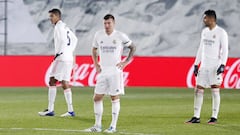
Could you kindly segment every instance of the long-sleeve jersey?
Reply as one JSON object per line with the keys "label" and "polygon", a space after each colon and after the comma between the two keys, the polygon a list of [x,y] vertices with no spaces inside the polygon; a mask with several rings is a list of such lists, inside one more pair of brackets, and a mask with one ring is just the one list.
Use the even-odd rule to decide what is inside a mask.
{"label": "long-sleeve jersey", "polygon": [[61,20],[57,22],[54,29],[54,40],[55,50],[55,54],[60,54],[57,58],[57,60],[66,61],[73,61],[73,53],[76,47],[78,39],[77,38],[71,30],[67,27],[65,23],[64,24]]}
{"label": "long-sleeve jersey", "polygon": [[197,65],[201,62],[201,67],[204,67],[209,68],[218,66],[221,64],[226,65],[227,60],[228,56],[228,36],[225,30],[220,27],[217,25],[211,30],[207,27],[202,30],[201,37],[200,45],[198,50],[196,58],[194,64]]}

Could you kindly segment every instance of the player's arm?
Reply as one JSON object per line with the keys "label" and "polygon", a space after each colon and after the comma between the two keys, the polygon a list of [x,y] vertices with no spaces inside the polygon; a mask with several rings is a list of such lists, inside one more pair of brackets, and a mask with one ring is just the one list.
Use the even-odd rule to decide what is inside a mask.
{"label": "player's arm", "polygon": [[101,72],[101,70],[100,66],[98,62],[98,55],[97,48],[93,47],[92,50],[92,59],[97,72],[99,72],[97,73]]}
{"label": "player's arm", "polygon": [[67,34],[67,31],[63,28],[59,26],[56,26],[56,35],[57,35],[56,37],[59,42],[57,43],[59,43],[58,47],[59,45],[58,50],[56,55],[55,53],[55,58],[63,54],[65,49],[68,44],[70,44],[70,39]]}
{"label": "player's arm", "polygon": [[128,47],[130,50],[128,55],[125,60],[117,64],[117,67],[121,69],[125,68],[132,58],[136,50],[136,47],[132,42]]}
{"label": "player's arm", "polygon": [[128,47],[130,50],[128,55],[126,59],[123,61],[117,64],[116,66],[121,69],[124,69],[125,67],[129,62],[132,58],[136,50],[136,47],[128,37],[126,34],[122,33],[121,32],[121,37],[120,37],[122,41],[123,46]]}
{"label": "player's arm", "polygon": [[228,53],[228,36],[226,32],[224,31],[220,40],[220,42],[222,50],[221,64],[218,68],[217,71],[217,75],[218,75],[224,72],[226,63],[227,63]]}
{"label": "player's arm", "polygon": [[199,65],[201,61],[202,49],[202,44],[200,42],[200,45],[198,49],[196,57],[194,63],[194,65]]}
{"label": "player's arm", "polygon": [[131,60],[136,50],[136,47],[133,43],[129,46],[128,47],[130,50],[128,55],[125,61],[127,63]]}
{"label": "player's arm", "polygon": [[228,36],[226,32],[224,32],[221,39],[222,51],[222,64],[225,65],[226,65],[228,56]]}
{"label": "player's arm", "polygon": [[101,70],[100,66],[98,62],[98,48],[97,37],[97,33],[95,33],[92,46],[92,59],[97,72],[99,72],[97,73],[101,72]]}
{"label": "player's arm", "polygon": [[93,47],[92,50],[92,58],[94,65],[97,65],[98,63],[98,57],[97,48]]}
{"label": "player's arm", "polygon": [[198,67],[201,61],[202,53],[202,49],[203,43],[201,38],[199,49],[198,47],[198,49],[194,64],[194,75],[197,76],[199,67]]}

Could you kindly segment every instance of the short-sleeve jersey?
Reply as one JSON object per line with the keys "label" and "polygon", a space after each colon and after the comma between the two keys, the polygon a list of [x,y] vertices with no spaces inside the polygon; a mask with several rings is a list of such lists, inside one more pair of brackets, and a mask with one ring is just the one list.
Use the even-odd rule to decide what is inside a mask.
{"label": "short-sleeve jersey", "polygon": [[97,32],[96,31],[94,38],[92,46],[98,49],[100,62],[99,63],[101,67],[101,68],[110,67],[116,67],[116,64],[120,62],[124,46],[125,47],[127,47],[132,44],[132,42],[128,37],[127,35],[121,32],[115,30],[109,35],[108,36],[104,30],[102,30]]}

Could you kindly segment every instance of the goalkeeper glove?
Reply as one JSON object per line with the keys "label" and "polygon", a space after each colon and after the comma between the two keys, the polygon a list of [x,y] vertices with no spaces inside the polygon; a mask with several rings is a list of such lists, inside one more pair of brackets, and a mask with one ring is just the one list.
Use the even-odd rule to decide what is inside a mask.
{"label": "goalkeeper glove", "polygon": [[194,75],[197,76],[198,72],[198,65],[194,65]]}
{"label": "goalkeeper glove", "polygon": [[219,74],[224,72],[225,66],[226,65],[221,64],[217,70],[217,75],[219,75]]}

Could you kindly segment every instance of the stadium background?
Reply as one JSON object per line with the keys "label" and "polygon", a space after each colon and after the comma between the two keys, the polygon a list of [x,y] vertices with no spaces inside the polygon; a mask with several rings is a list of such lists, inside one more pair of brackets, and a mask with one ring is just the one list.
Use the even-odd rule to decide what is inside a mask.
{"label": "stadium background", "polygon": [[[239,135],[240,123],[240,106],[239,102],[240,96],[239,90],[240,86],[240,55],[239,46],[240,34],[239,30],[240,10],[240,0],[234,0],[0,0],[0,135],[64,135],[68,134],[72,135],[89,134],[83,133],[83,129],[89,128],[94,122],[92,102],[93,88],[88,86],[94,86],[96,73],[93,67],[90,55],[92,38],[96,30],[102,29],[102,17],[109,12],[116,16],[116,28],[127,33],[137,46],[136,54],[130,65],[125,69],[124,73],[126,88],[126,95],[121,97],[121,112],[118,124],[118,131],[116,135],[205,135],[213,134],[218,135]],[[192,66],[199,43],[201,29],[203,28],[202,21],[202,13],[209,8],[216,10],[218,18],[218,24],[228,31],[229,39],[229,58],[225,72],[223,86],[229,89],[221,89],[221,105],[218,124],[210,126],[206,123],[211,114],[212,100],[210,90],[206,90],[204,96],[204,102],[201,115],[201,124],[193,125],[183,124],[193,115],[193,88],[195,79],[192,73]],[[47,106],[47,94],[48,70],[54,54],[52,34],[53,28],[48,19],[48,10],[52,8],[60,8],[63,12],[63,20],[75,32],[79,39],[76,62],[74,69],[75,73],[72,77],[71,83],[78,87],[72,87],[74,108],[77,117],[71,118],[62,118],[58,116],[66,110],[65,100],[61,88],[57,93],[55,109],[56,116],[52,118],[40,117],[36,114]],[[103,128],[107,128],[111,119],[111,102],[105,97],[104,105]],[[5,12],[5,2],[7,2],[7,12]]]}
{"label": "stadium background", "polygon": [[[8,70],[12,72],[5,72],[5,70],[1,70],[2,78],[0,86],[44,86],[46,73],[52,59],[46,56],[54,55],[53,40],[53,29],[48,19],[48,10],[52,8],[60,8],[63,13],[63,20],[76,34],[79,39],[77,50],[76,48],[77,60],[76,67],[80,67],[79,71],[79,76],[73,75],[72,79],[76,84],[83,85],[83,80],[89,77],[83,74],[85,73],[83,66],[87,64],[91,66],[91,59],[88,58],[91,54],[91,45],[93,36],[96,31],[103,28],[102,17],[107,13],[113,13],[116,17],[116,28],[128,34],[137,46],[136,57],[130,66],[126,69],[128,75],[126,85],[131,86],[155,86],[192,87],[194,82],[189,85],[189,76],[192,76],[191,72],[192,64],[198,48],[201,29],[204,27],[202,23],[202,15],[205,10],[210,9],[216,10],[218,19],[218,24],[224,28],[229,33],[229,53],[230,61],[227,66],[227,81],[224,87],[229,88],[239,88],[239,65],[237,59],[240,55],[239,51],[240,27],[238,23],[240,20],[240,1],[236,0],[210,0],[202,0],[198,1],[190,0],[151,0],[147,1],[143,0],[56,0],[52,1],[46,0],[36,0],[38,1],[27,0],[7,1],[7,11],[4,1],[0,2],[1,11],[0,12],[0,55],[0,60],[5,63],[0,68]],[[32,64],[35,60],[36,56],[41,57],[37,68]],[[38,78],[39,82],[36,84],[29,79],[25,78]],[[13,78],[17,78],[18,75],[24,78],[17,81],[9,81]],[[95,84],[85,83],[84,86],[91,86]],[[24,59],[31,59],[28,63]],[[46,71],[40,73],[41,69]],[[41,64],[45,69],[40,68]],[[177,75],[176,79],[171,79]],[[20,60],[21,63],[15,62]],[[24,75],[19,74],[24,72]]]}

